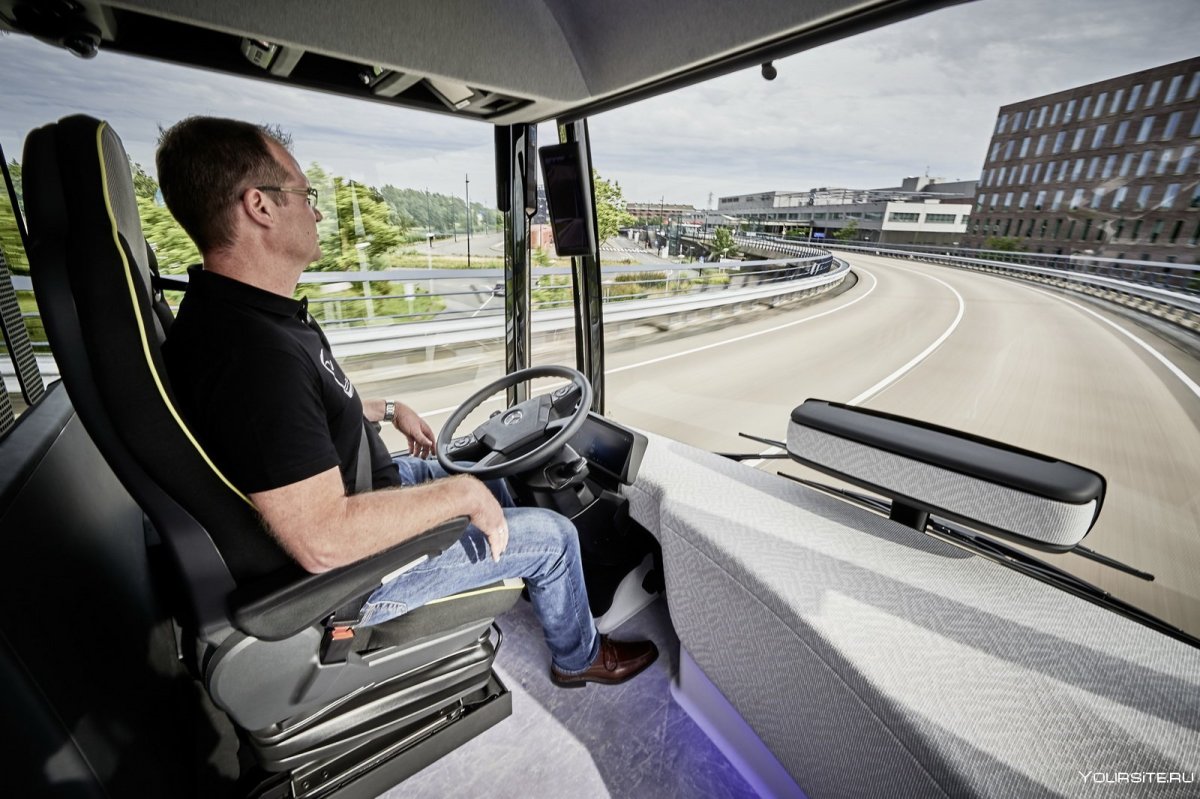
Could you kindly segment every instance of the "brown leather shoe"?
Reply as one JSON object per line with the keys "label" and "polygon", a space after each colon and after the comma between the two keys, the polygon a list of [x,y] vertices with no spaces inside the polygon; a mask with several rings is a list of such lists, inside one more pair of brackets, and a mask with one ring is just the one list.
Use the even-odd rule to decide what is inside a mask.
{"label": "brown leather shoe", "polygon": [[595,660],[587,670],[578,674],[565,674],[552,665],[550,674],[552,682],[561,687],[584,687],[589,682],[612,685],[622,683],[641,673],[657,659],[658,651],[654,643],[650,641],[614,641],[601,634],[599,651]]}

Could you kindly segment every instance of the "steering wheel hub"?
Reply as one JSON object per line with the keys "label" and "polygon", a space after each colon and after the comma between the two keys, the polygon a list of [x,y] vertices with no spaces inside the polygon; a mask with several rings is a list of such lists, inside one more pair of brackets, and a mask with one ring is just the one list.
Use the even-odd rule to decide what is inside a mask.
{"label": "steering wheel hub", "polygon": [[[581,372],[564,366],[542,366],[518,371],[494,381],[468,398],[449,418],[437,436],[436,451],[438,462],[449,472],[471,474],[481,479],[506,477],[532,470],[550,461],[582,427],[592,402],[593,394],[590,384]],[[461,423],[489,397],[525,381],[546,377],[566,378],[572,382],[547,394],[535,396],[504,411],[493,414],[469,435],[453,437]]]}

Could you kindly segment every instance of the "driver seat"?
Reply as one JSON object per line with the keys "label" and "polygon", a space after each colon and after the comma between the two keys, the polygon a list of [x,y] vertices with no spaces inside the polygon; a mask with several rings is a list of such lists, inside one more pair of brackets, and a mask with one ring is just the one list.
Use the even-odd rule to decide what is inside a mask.
{"label": "driver seat", "polygon": [[26,142],[23,161],[31,275],[46,331],[71,401],[98,450],[148,518],[146,545],[161,551],[177,595],[165,599],[179,629],[180,657],[234,724],[261,770],[247,784],[251,795],[375,796],[511,713],[511,696],[491,668],[500,639],[493,640],[494,617],[510,608],[520,595],[521,581],[510,581],[437,601],[376,628],[356,629],[359,607],[374,589],[416,560],[455,545],[467,522],[457,518],[376,556],[324,574],[308,575],[265,532],[252,505],[212,463],[176,410],[160,349],[171,321],[151,249],[143,237],[127,157],[118,136],[105,121],[73,115],[31,132]]}

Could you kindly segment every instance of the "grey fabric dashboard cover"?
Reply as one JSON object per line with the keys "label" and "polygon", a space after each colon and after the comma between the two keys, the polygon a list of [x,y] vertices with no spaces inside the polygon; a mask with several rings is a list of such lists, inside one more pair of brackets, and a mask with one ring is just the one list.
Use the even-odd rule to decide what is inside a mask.
{"label": "grey fabric dashboard cover", "polygon": [[1073,596],[806,487],[658,436],[650,435],[637,486],[628,489],[633,516],[661,539],[671,618],[683,645],[810,797],[929,796],[1111,796],[1151,792],[1154,797],[1195,796],[1198,783],[1131,783],[1135,772],[1200,775],[1200,651]]}

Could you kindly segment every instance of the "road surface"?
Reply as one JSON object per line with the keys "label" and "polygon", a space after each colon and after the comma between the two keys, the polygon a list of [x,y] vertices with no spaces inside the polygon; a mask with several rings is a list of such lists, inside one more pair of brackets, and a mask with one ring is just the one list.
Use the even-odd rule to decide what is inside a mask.
{"label": "road surface", "polygon": [[[610,347],[608,357],[607,412],[619,421],[712,450],[758,452],[763,446],[736,437],[738,431],[784,439],[790,410],[808,397],[846,402],[921,419],[1012,444],[1096,469],[1109,481],[1104,511],[1084,545],[1157,575],[1150,584],[1070,554],[1045,558],[1200,636],[1200,362],[1124,318],[1076,297],[993,276],[873,256],[851,255],[858,283],[840,295],[798,308],[758,314],[721,327],[641,339],[635,348]],[[469,391],[501,373],[503,356],[499,353],[438,386],[428,376],[362,388],[396,394],[426,413],[435,428]],[[571,343],[534,346],[536,363],[573,361]],[[804,474],[803,468],[785,461],[764,461],[760,468]]]}

